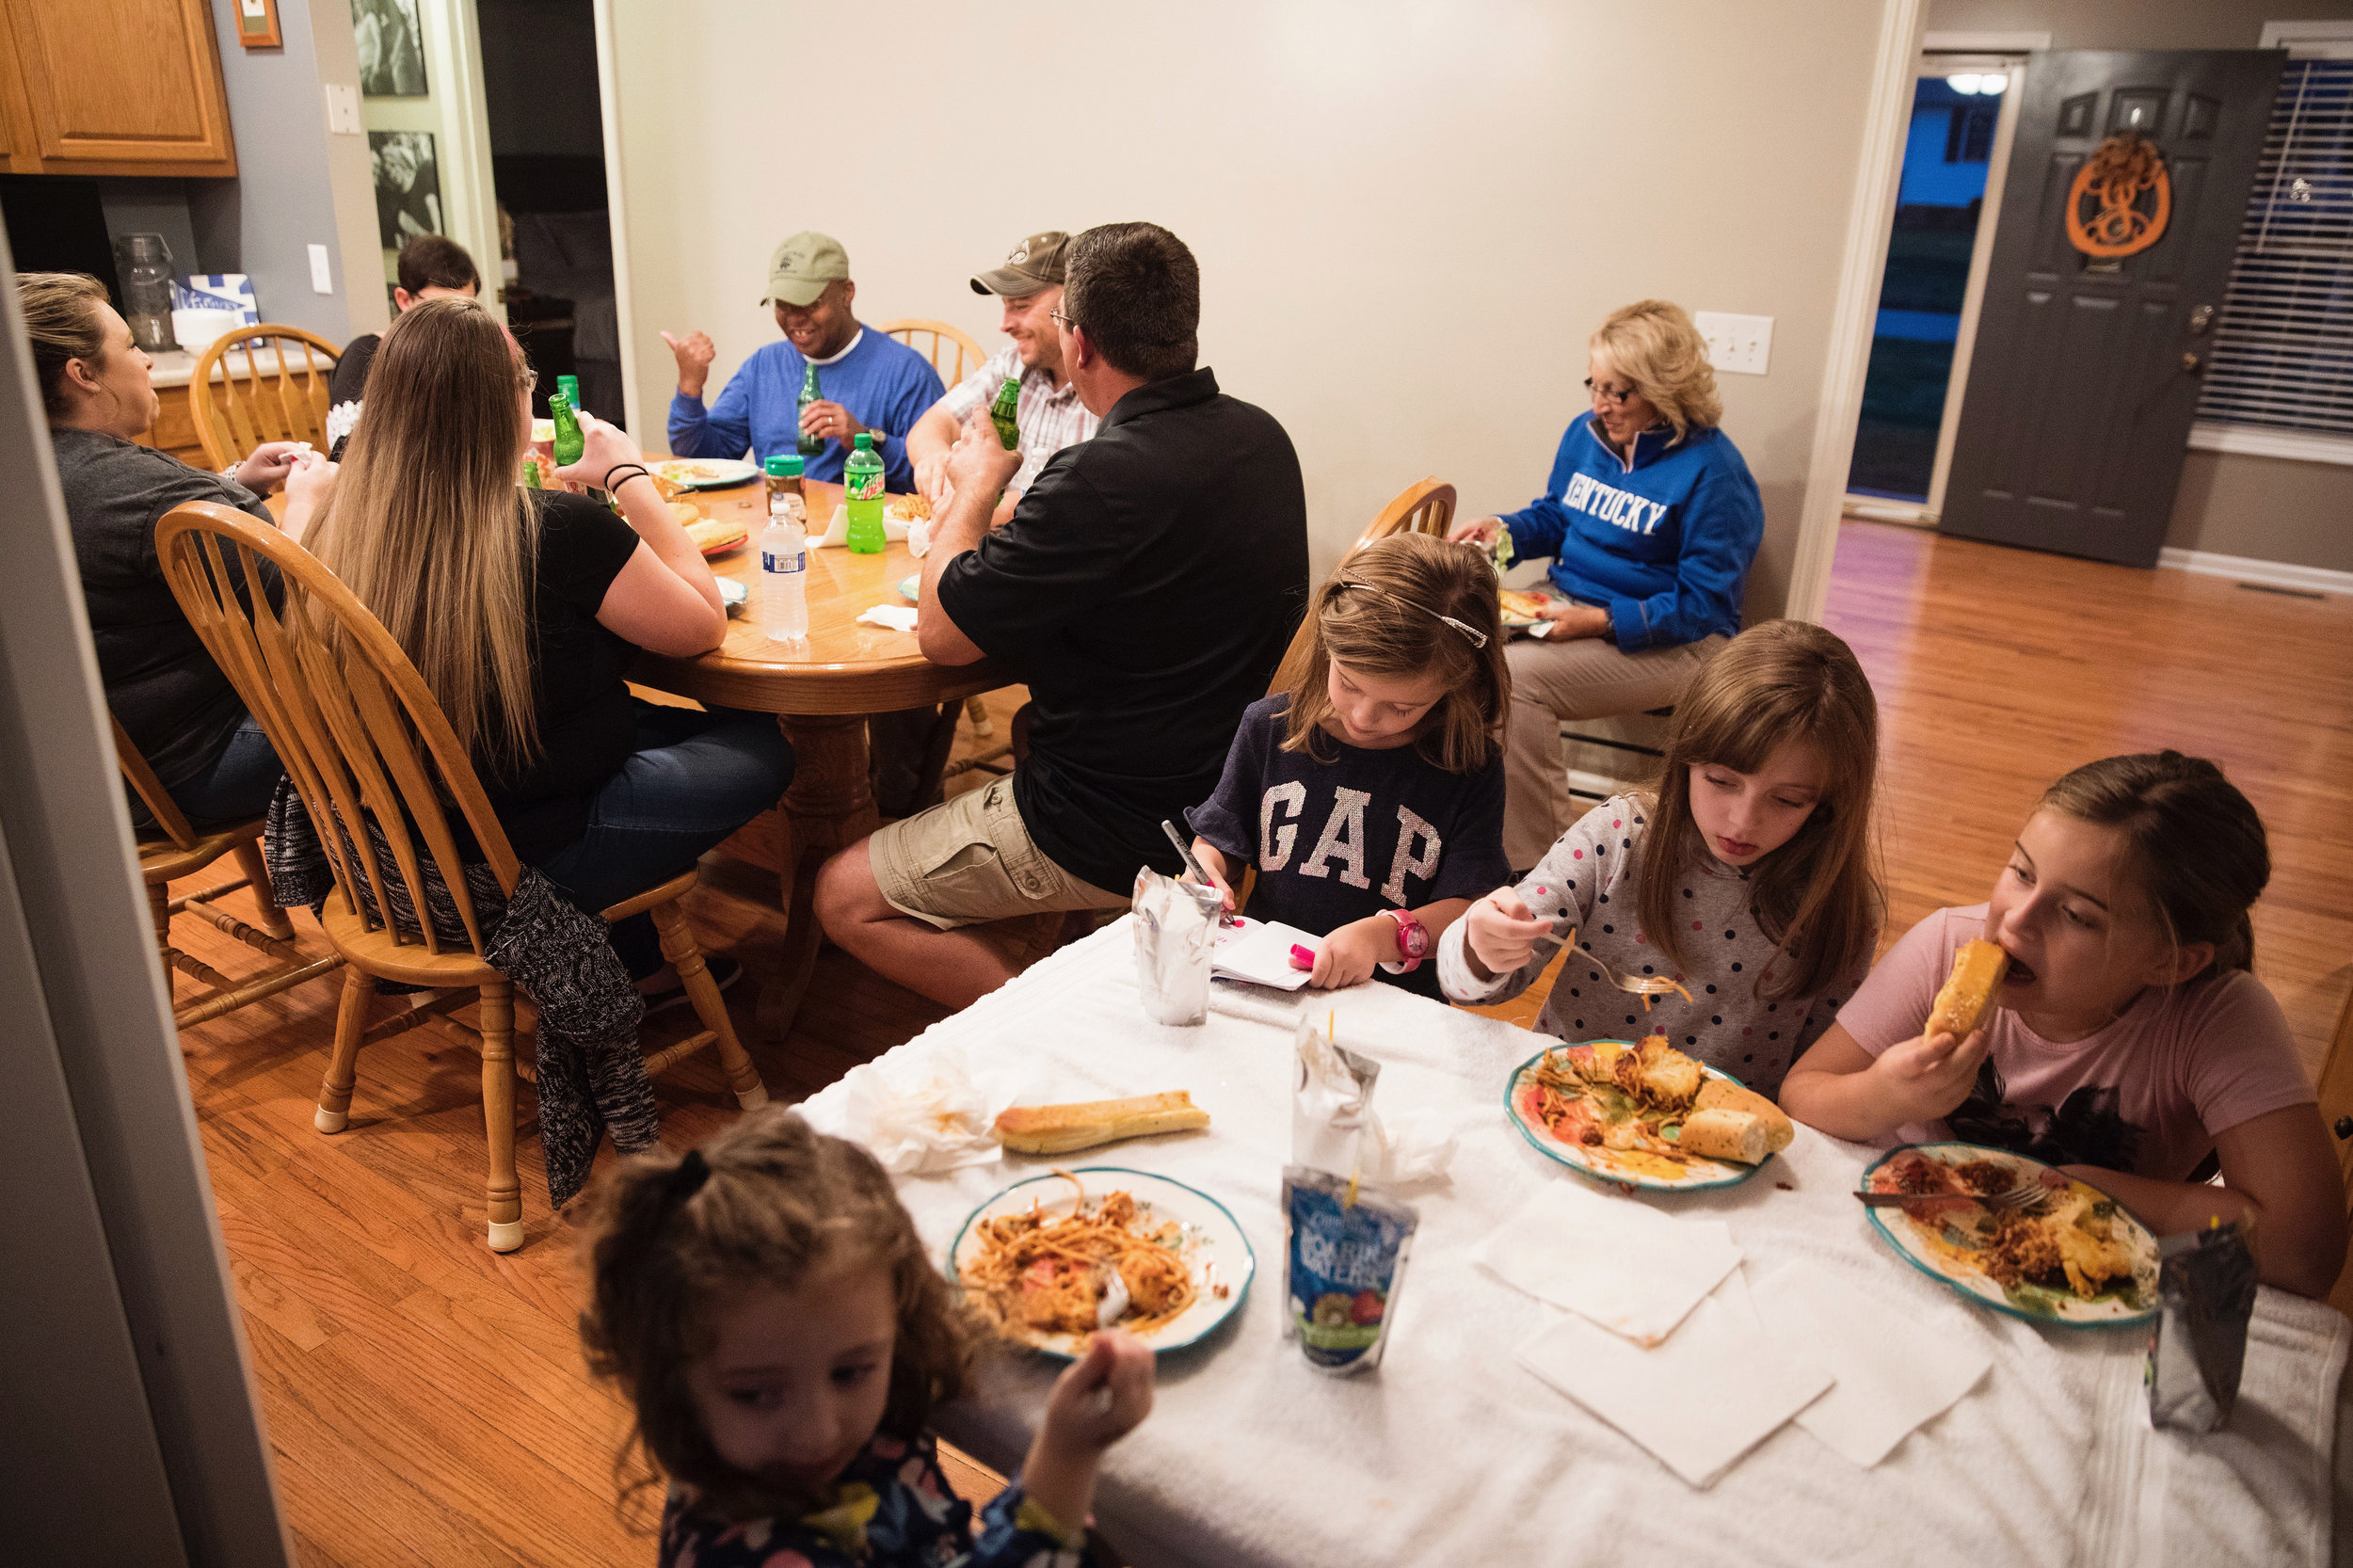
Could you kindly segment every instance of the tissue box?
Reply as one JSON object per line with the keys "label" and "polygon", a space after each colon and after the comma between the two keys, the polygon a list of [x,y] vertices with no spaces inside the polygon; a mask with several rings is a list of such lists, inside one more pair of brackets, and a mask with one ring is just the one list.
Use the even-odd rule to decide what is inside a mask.
{"label": "tissue box", "polygon": [[260,318],[248,274],[194,275],[173,282],[172,328],[175,339],[188,353],[200,354],[216,341],[240,326],[259,325]]}

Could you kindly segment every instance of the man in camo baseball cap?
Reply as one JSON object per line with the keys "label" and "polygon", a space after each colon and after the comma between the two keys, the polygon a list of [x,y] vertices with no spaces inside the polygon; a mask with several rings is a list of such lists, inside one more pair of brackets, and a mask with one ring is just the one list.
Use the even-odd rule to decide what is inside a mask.
{"label": "man in camo baseball cap", "polygon": [[1065,277],[1064,255],[1069,237],[1064,231],[1048,231],[1030,235],[1012,250],[1002,266],[972,277],[969,281],[974,293],[1017,298],[1034,296],[1048,287],[1063,285]]}

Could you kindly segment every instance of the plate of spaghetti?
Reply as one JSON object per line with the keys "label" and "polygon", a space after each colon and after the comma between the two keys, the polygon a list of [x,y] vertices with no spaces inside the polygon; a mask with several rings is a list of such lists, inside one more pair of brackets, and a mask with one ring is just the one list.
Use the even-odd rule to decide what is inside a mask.
{"label": "plate of spaghetti", "polygon": [[1076,1355],[1097,1328],[1116,1327],[1134,1334],[1160,1352],[1197,1342],[1241,1305],[1255,1272],[1255,1254],[1230,1212],[1216,1199],[1170,1178],[1127,1168],[1093,1166],[1038,1176],[1006,1188],[972,1211],[948,1250],[947,1272],[975,1309],[1007,1338],[1062,1358]]}
{"label": "plate of spaghetti", "polygon": [[1651,1035],[1641,1041],[1602,1040],[1548,1048],[1516,1067],[1506,1085],[1506,1112],[1525,1139],[1540,1152],[1601,1184],[1683,1192],[1725,1187],[1748,1181],[1793,1135],[1787,1118],[1769,1100]]}
{"label": "plate of spaghetti", "polygon": [[[1897,1148],[1864,1173],[1863,1192],[1911,1193],[1937,1201],[1865,1211],[1882,1240],[1910,1264],[1979,1304],[2028,1320],[2070,1326],[2110,1327],[2147,1323],[2156,1316],[2158,1256],[2154,1238],[2130,1211],[2106,1194],[2024,1154],[1950,1141]],[[1994,1211],[1967,1198],[2041,1180],[2049,1195],[2023,1209]]]}

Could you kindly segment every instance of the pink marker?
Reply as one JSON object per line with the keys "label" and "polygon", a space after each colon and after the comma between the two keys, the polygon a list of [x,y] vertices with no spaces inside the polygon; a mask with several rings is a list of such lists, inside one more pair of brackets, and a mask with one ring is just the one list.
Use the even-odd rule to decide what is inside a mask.
{"label": "pink marker", "polygon": [[1289,963],[1294,968],[1304,970],[1313,970],[1316,959],[1316,954],[1300,944],[1292,944],[1289,951]]}

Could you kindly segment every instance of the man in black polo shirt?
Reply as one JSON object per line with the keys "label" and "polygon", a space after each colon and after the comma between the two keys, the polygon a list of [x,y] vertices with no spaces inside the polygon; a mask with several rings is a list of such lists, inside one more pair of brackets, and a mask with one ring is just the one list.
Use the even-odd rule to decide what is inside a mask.
{"label": "man in black polo shirt", "polygon": [[885,828],[833,857],[817,884],[817,911],[829,936],[881,973],[937,1001],[961,1006],[1000,985],[1043,950],[1038,920],[1017,936],[963,929],[1048,912],[1125,907],[1140,866],[1174,872],[1180,863],[1159,825],[1212,794],[1244,707],[1262,696],[1305,607],[1307,566],[1303,477],[1289,438],[1267,412],[1222,394],[1197,358],[1198,267],[1186,246],[1160,226],[1126,222],[1091,229],[1070,243],[1059,325],[1065,372],[1101,424],[1094,440],[1064,448],[1045,466],[1002,530],[987,531],[992,503],[1021,464],[976,412],[948,461],[953,500],[942,507],[921,574],[919,637],[927,657],[952,666],[997,656],[1029,682],[1033,709],[1027,757],[1011,776]]}

